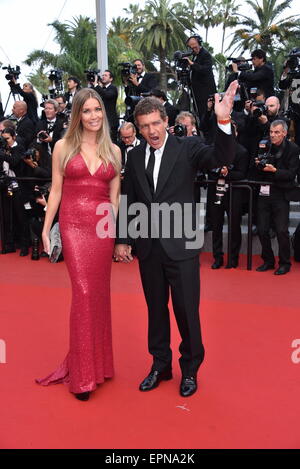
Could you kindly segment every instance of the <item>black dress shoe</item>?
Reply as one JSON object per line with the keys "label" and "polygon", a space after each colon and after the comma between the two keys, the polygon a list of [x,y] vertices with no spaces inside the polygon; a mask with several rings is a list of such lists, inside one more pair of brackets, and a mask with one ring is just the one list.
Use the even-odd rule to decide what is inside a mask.
{"label": "black dress shoe", "polygon": [[11,246],[9,245],[6,246],[5,245],[2,251],[2,254],[11,253],[12,253],[16,252],[16,248],[12,245]]}
{"label": "black dress shoe", "polygon": [[168,369],[163,371],[151,370],[151,371],[147,377],[143,380],[139,387],[140,392],[141,391],[149,391],[156,388],[160,383],[160,382],[164,380],[169,380],[173,378],[171,369]]}
{"label": "black dress shoe", "polygon": [[192,377],[182,377],[181,383],[180,386],[180,395],[184,397],[187,397],[193,395],[197,390],[197,380],[195,376],[190,376]]}
{"label": "black dress shoe", "polygon": [[273,273],[276,275],[283,275],[289,272],[290,270],[290,266],[288,265],[282,265]]}
{"label": "black dress shoe", "polygon": [[212,269],[219,269],[222,265],[223,267],[223,258],[217,258],[211,266]]}
{"label": "black dress shoe", "polygon": [[90,396],[90,392],[85,392],[81,393],[75,393],[75,397],[79,400],[84,401],[88,401]]}
{"label": "black dress shoe", "polygon": [[274,269],[274,265],[272,264],[265,263],[263,264],[257,268],[256,267],[256,271],[261,272],[265,272],[265,271]]}
{"label": "black dress shoe", "polygon": [[238,260],[234,259],[230,262],[232,263],[228,263],[225,268],[228,269],[233,268],[237,268],[238,266]]}
{"label": "black dress shoe", "polygon": [[20,256],[23,257],[28,255],[29,253],[29,249],[26,247],[22,247],[24,248],[21,248],[20,252]]}

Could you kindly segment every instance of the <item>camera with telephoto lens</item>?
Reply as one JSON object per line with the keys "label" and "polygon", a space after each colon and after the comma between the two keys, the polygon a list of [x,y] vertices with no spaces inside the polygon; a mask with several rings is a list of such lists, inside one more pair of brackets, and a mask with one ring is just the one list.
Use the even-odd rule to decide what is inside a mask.
{"label": "camera with telephoto lens", "polygon": [[267,108],[264,102],[265,101],[254,101],[252,105],[257,109],[253,109],[252,116],[257,119],[263,115],[267,115]]}
{"label": "camera with telephoto lens", "polygon": [[176,124],[174,127],[174,135],[179,137],[183,137],[187,136],[187,127],[185,125],[181,124]]}
{"label": "camera with telephoto lens", "polygon": [[37,161],[36,157],[37,155],[37,150],[35,148],[31,148],[27,150],[24,154],[24,159],[31,159],[33,161]]}
{"label": "camera with telephoto lens", "polygon": [[47,194],[48,193],[48,189],[47,186],[35,186],[33,193],[34,199],[41,198]]}
{"label": "camera with telephoto lens", "polygon": [[261,139],[258,146],[258,151],[257,158],[258,160],[257,167],[259,170],[263,170],[266,166],[268,164],[273,164],[274,162],[274,158],[272,154],[271,153],[271,143],[269,139]]}
{"label": "camera with telephoto lens", "polygon": [[9,65],[6,67],[2,67],[3,70],[7,70],[8,72],[5,76],[6,80],[11,81],[14,79],[17,80],[21,72],[20,66],[18,66],[18,65],[14,68]]}
{"label": "camera with telephoto lens", "polygon": [[127,78],[131,76],[129,75],[134,75],[138,74],[137,66],[136,64],[132,64],[128,62],[122,62],[117,65],[122,67],[121,71],[121,75],[123,78]]}

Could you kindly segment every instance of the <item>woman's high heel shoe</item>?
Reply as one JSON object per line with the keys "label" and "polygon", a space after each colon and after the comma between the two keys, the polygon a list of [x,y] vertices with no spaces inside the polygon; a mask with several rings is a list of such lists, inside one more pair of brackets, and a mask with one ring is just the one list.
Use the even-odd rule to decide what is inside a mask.
{"label": "woman's high heel shoe", "polygon": [[79,400],[84,401],[88,401],[90,396],[90,392],[85,392],[81,393],[75,393],[75,397]]}

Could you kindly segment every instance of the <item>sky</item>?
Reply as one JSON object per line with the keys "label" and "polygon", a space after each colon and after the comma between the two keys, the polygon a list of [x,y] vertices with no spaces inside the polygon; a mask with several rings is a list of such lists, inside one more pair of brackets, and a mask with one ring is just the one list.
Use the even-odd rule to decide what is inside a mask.
{"label": "sky", "polygon": [[[47,25],[57,19],[62,22],[70,20],[75,16],[87,16],[92,18],[96,18],[95,0],[0,0],[0,62],[4,66],[10,65],[14,67],[20,64],[22,73],[19,80],[22,85],[26,80],[26,74],[31,70],[22,63],[29,53],[36,49],[43,49],[56,53],[60,52],[58,46],[54,41],[54,36],[52,28]],[[110,0],[106,2],[106,15],[108,27],[112,18],[119,16],[124,16],[123,8],[125,8],[131,3],[138,3],[141,7],[145,1],[135,0]],[[3,105],[6,104],[9,88],[5,78],[6,70],[0,70],[0,90]],[[219,35],[215,29],[209,33],[208,42],[214,47],[215,52],[219,52],[220,44]],[[293,8],[289,9],[289,14],[300,14],[299,0],[293,0]],[[246,2],[242,0],[238,0],[241,5],[240,12],[247,15]],[[204,31],[199,30],[200,35],[204,36]]]}

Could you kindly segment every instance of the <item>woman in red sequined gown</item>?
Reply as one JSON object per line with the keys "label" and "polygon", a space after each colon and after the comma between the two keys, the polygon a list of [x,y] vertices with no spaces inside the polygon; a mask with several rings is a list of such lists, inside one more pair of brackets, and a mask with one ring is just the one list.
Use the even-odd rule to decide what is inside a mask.
{"label": "woman in red sequined gown", "polygon": [[[65,382],[69,384],[69,389],[79,400],[88,400],[91,391],[95,390],[98,384],[113,376],[113,361],[111,327],[110,294],[110,277],[114,238],[114,221],[118,207],[120,178],[120,164],[121,158],[119,148],[111,142],[104,107],[99,95],[92,89],[84,88],[76,94],[73,101],[70,124],[65,137],[56,144],[53,154],[53,165],[52,186],[47,209],[43,233],[44,251],[50,252],[49,233],[53,219],[60,204],[59,219],[64,257],[72,283],[72,301],[70,319],[70,348],[66,358],[59,368],[46,378],[37,380],[38,384],[45,385]],[[99,234],[99,222],[104,216],[108,223],[102,223],[105,231]],[[102,210],[99,216],[99,203]]]}

